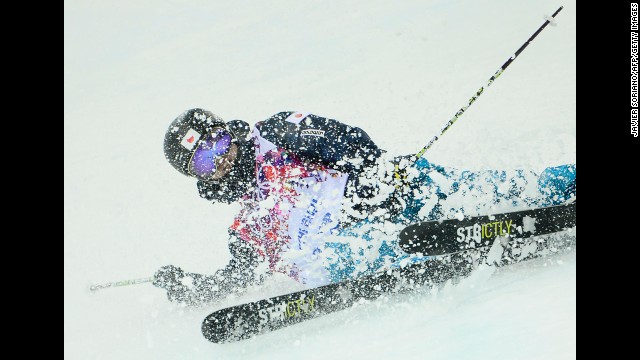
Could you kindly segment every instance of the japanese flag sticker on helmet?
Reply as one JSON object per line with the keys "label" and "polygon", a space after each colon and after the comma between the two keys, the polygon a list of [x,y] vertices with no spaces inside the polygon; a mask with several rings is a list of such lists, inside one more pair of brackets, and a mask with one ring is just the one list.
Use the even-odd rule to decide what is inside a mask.
{"label": "japanese flag sticker on helmet", "polygon": [[189,161],[193,158],[194,152],[197,148],[199,143],[216,127],[226,129],[226,125],[223,119],[209,111],[199,108],[194,108],[183,112],[177,117],[173,121],[168,127],[163,144],[165,157],[174,168],[184,175],[191,176],[188,169]]}
{"label": "japanese flag sticker on helmet", "polygon": [[190,128],[185,135],[182,140],[181,143],[182,146],[189,150],[192,150],[194,146],[197,142],[199,139],[201,135],[196,131],[194,129]]}

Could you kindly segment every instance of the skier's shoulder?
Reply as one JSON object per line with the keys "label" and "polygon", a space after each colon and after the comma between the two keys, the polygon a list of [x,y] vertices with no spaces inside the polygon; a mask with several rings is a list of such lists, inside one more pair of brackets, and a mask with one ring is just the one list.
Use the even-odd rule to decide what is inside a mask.
{"label": "skier's shoulder", "polygon": [[[350,139],[346,142],[357,144],[366,144],[367,147],[375,147],[375,145],[365,131],[360,128],[329,117],[322,116],[309,112],[297,110],[298,111],[283,111],[275,114],[263,121],[256,123],[254,130],[254,135],[259,135],[272,142],[276,139],[280,139],[284,141],[290,141],[283,139],[291,137],[307,137],[312,139],[315,144],[319,138],[332,143],[339,143],[338,139]],[[328,138],[327,134],[332,134]]]}
{"label": "skier's shoulder", "polygon": [[323,124],[325,119],[309,112],[301,111],[281,111],[262,121],[257,122],[254,127],[255,133],[266,137],[274,136],[277,138],[287,135],[295,134],[303,127],[315,126]]}
{"label": "skier's shoulder", "polygon": [[282,111],[275,114],[264,120],[257,123],[256,126],[262,126],[265,124],[275,124],[279,123],[286,122],[297,124],[302,120],[308,117],[318,118],[318,116],[314,115],[309,112],[301,111],[297,111]]}

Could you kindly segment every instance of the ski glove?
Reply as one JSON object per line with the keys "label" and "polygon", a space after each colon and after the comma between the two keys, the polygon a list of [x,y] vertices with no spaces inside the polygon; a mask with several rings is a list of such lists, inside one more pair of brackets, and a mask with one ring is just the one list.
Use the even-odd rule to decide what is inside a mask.
{"label": "ski glove", "polygon": [[184,271],[181,269],[172,265],[168,265],[160,268],[154,275],[154,279],[152,283],[154,286],[162,288],[162,289],[171,290],[182,285],[181,281],[184,277]]}
{"label": "ski glove", "polygon": [[186,273],[180,268],[172,265],[168,265],[160,268],[154,275],[153,285],[154,285],[167,291],[167,296],[170,301],[191,306],[196,306],[204,303],[213,301],[219,298],[219,288],[213,276],[191,273]]}
{"label": "ski glove", "polygon": [[192,306],[215,301],[231,294],[241,294],[250,286],[260,284],[264,281],[266,274],[256,274],[254,270],[264,259],[255,252],[249,244],[232,236],[229,245],[232,260],[223,268],[218,270],[212,275],[207,275],[184,272],[181,268],[171,265],[161,267],[154,275],[153,285],[166,290],[167,296],[170,301]]}

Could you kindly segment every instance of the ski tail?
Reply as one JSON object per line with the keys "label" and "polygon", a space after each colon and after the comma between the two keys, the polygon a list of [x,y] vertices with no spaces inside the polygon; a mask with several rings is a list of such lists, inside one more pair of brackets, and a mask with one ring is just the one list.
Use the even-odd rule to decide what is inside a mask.
{"label": "ski tail", "polygon": [[420,253],[424,255],[440,255],[487,246],[491,246],[496,238],[503,237],[519,239],[559,232],[576,226],[576,200],[566,204],[505,213],[470,217],[461,220],[455,219],[450,219],[439,221],[429,221],[410,225],[401,232],[399,244],[403,250],[409,253]]}

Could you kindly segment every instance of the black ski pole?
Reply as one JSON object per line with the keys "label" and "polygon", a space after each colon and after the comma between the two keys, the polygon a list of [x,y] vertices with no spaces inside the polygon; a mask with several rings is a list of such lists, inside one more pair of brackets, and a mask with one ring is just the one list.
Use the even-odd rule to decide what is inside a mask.
{"label": "black ski pole", "polygon": [[[415,156],[414,162],[424,155],[425,152],[448,130],[475,101],[484,91],[484,85],[476,93],[476,94],[469,99],[468,104],[459,109],[451,119],[444,124],[439,135],[434,136]],[[563,5],[556,10],[554,14],[543,23],[537,30],[498,70],[488,81],[486,87],[490,86],[506,69],[515,59],[555,17],[563,8]],[[399,178],[400,176],[398,171],[396,171],[396,177]]]}

